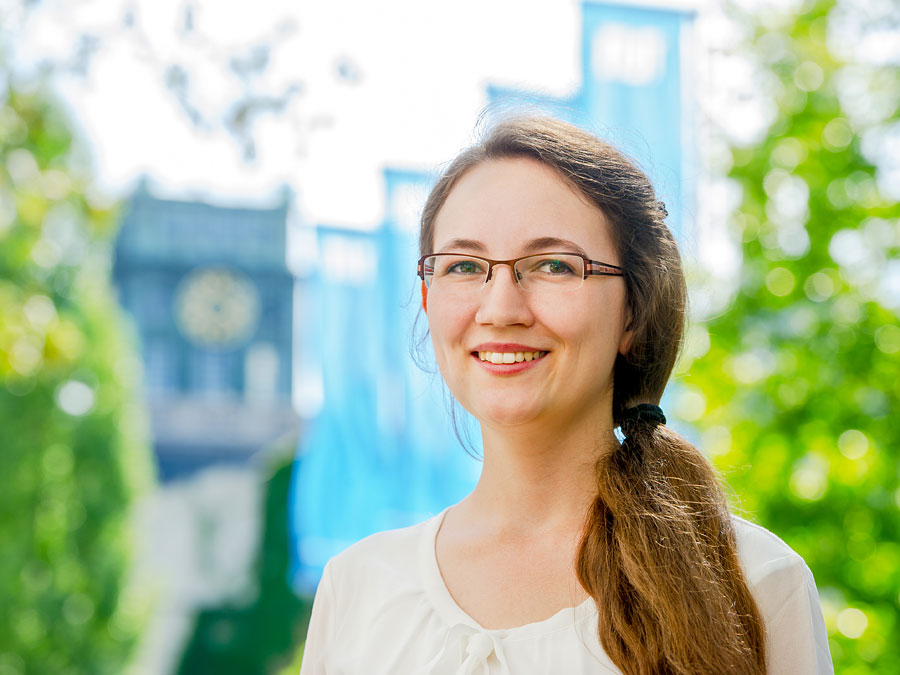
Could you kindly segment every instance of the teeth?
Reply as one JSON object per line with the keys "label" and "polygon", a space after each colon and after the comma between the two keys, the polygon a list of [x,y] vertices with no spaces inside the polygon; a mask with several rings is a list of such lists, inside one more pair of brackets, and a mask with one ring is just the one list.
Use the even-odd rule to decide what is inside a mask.
{"label": "teeth", "polygon": [[526,352],[500,352],[480,351],[478,354],[480,360],[490,362],[494,364],[512,364],[517,362],[537,360],[547,353],[542,351]]}

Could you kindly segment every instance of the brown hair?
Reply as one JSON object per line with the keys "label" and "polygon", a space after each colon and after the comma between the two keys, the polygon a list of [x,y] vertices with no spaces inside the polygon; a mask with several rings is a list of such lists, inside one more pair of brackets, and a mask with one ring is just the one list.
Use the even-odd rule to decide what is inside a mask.
{"label": "brown hair", "polygon": [[[596,463],[597,495],[588,513],[576,564],[578,579],[597,604],[599,640],[610,657],[626,675],[724,673],[765,674],[764,626],[741,569],[730,515],[714,469],[694,446],[664,426],[624,422],[625,442],[611,451],[602,453]],[[684,332],[686,292],[680,257],[673,237],[664,221],[667,214],[646,176],[620,152],[581,129],[551,118],[525,117],[503,121],[490,128],[481,143],[462,152],[443,173],[431,192],[423,210],[419,244],[421,256],[431,252],[436,217],[459,178],[478,163],[504,158],[529,157],[549,166],[606,214],[620,256],[633,335],[627,354],[619,355],[615,366],[612,409],[614,424],[622,425],[624,409],[639,402],[659,402],[675,363]]]}

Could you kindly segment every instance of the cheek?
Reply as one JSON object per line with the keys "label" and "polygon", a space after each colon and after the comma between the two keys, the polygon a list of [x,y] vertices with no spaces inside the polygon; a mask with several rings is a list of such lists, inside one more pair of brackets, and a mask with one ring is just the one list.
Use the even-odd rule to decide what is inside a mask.
{"label": "cheek", "polygon": [[599,297],[593,301],[577,305],[564,306],[560,304],[545,306],[541,312],[541,319],[549,326],[553,326],[554,331],[564,344],[568,345],[583,357],[596,359],[608,353],[614,356],[618,352],[624,333],[624,315],[621,304],[614,297]]}
{"label": "cheek", "polygon": [[463,344],[466,330],[472,321],[471,312],[461,307],[448,306],[447,302],[437,302],[431,301],[427,315],[429,329],[437,363],[444,373],[444,365],[447,361],[455,356],[464,353]]}

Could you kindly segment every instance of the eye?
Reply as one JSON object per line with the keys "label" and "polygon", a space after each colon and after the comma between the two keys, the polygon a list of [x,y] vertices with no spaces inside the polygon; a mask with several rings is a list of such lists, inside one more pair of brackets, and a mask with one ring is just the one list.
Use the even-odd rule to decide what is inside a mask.
{"label": "eye", "polygon": [[571,264],[564,260],[556,258],[542,259],[534,266],[535,271],[545,274],[557,276],[564,275],[574,275],[575,271]]}
{"label": "eye", "polygon": [[450,275],[467,276],[484,274],[484,268],[479,262],[471,259],[465,259],[461,260],[449,260],[443,274]]}

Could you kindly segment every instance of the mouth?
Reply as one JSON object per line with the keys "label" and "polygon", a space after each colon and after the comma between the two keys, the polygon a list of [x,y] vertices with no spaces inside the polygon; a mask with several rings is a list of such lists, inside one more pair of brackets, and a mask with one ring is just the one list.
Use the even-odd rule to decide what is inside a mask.
{"label": "mouth", "polygon": [[511,342],[486,342],[474,346],[469,356],[483,369],[492,375],[511,376],[534,368],[547,357],[551,350],[539,349],[534,345],[529,345]]}
{"label": "mouth", "polygon": [[535,361],[544,357],[549,352],[537,350],[538,351],[482,351],[472,352],[472,355],[478,357],[480,361],[498,365],[504,364],[506,365],[518,363]]}

